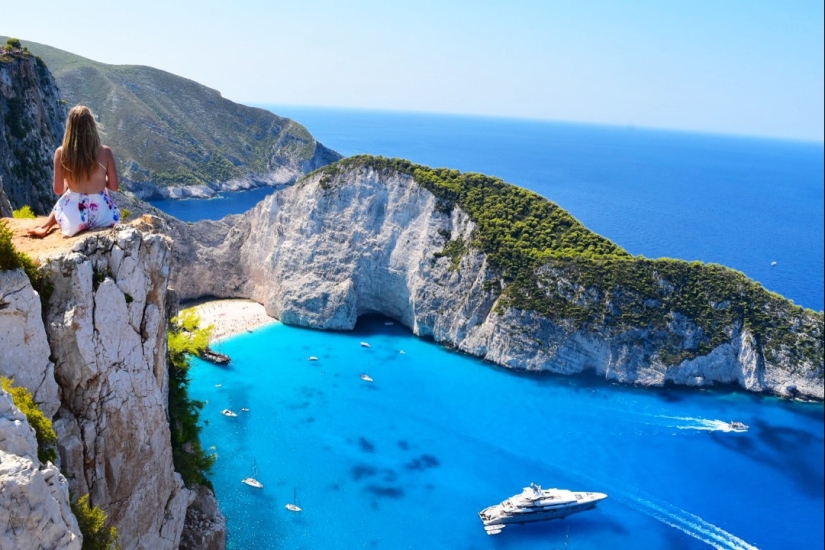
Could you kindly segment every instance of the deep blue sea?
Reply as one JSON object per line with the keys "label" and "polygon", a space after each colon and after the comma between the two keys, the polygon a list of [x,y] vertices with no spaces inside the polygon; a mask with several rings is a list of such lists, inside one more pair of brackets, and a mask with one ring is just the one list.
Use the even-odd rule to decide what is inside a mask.
{"label": "deep blue sea", "polygon": [[[234,359],[229,368],[193,361],[191,394],[204,402],[202,442],[219,454],[211,479],[228,522],[230,549],[358,548],[469,549],[800,549],[824,547],[825,411],[822,405],[795,403],[738,392],[731,388],[646,390],[607,383],[590,375],[569,377],[513,373],[413,337],[407,329],[383,318],[362,319],[354,333],[317,332],[277,324],[223,341],[218,347]],[[636,254],[718,262],[735,268],[806,307],[823,309],[823,144],[817,144],[586,125],[398,113],[276,107],[272,111],[303,123],[318,140],[345,155],[367,153],[406,158],[417,163],[486,173],[533,190],[558,203],[591,228]],[[508,527],[500,536],[487,537],[476,513],[518,492],[529,483],[610,494],[594,511],[543,524]],[[189,221],[245,211],[270,191],[261,189],[212,200],[154,204]],[[747,433],[726,432],[724,423],[734,419],[751,425]],[[265,487],[260,491],[239,483],[254,470]],[[296,515],[283,507],[295,497],[304,511]],[[237,411],[235,419],[219,414],[224,407]],[[359,379],[366,372],[375,382]]]}

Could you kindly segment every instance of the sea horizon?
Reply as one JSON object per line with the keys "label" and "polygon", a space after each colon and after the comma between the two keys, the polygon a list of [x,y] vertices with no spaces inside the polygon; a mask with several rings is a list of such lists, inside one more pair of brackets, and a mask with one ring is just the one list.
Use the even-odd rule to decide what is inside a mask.
{"label": "sea horizon", "polygon": [[621,129],[712,137],[765,141],[788,142],[803,145],[808,144],[825,149],[825,140],[808,139],[779,136],[710,131],[706,130],[651,126],[629,123],[625,124],[601,122],[512,116],[491,114],[458,113],[420,110],[367,108],[368,107],[343,107],[316,105],[274,103],[254,101],[236,101],[236,103],[269,111],[301,123],[301,121],[279,113],[284,112],[316,111],[343,112],[384,115],[401,115],[450,118],[455,119],[465,118],[506,122],[511,121],[555,125],[564,125],[610,129]]}

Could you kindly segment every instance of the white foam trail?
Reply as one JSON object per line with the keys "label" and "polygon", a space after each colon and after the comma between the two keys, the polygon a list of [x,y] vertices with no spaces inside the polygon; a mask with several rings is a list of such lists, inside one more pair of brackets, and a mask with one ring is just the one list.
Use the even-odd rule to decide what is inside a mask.
{"label": "white foam trail", "polygon": [[651,500],[636,496],[628,495],[634,508],[711,546],[719,550],[758,550],[757,547],[691,513],[669,504],[661,503],[656,503]]}
{"label": "white foam trail", "polygon": [[651,495],[635,494],[631,491],[623,490],[618,486],[608,481],[598,480],[587,474],[576,472],[577,476],[607,491],[611,498],[615,498],[640,512],[684,533],[718,550],[759,550],[757,547],[694,514],[668,503],[660,501]]}
{"label": "white foam trail", "polygon": [[661,415],[657,415],[657,418],[668,420],[674,420],[680,422],[674,425],[668,424],[669,427],[686,430],[715,431],[722,431],[727,432],[732,431],[729,422],[693,417],[677,417]]}

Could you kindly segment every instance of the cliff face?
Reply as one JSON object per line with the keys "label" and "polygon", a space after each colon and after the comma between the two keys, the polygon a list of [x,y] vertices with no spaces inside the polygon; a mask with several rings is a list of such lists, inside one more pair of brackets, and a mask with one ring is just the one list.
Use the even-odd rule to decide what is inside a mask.
{"label": "cliff face", "polygon": [[[34,433],[25,416],[14,405],[9,394],[0,389],[0,496],[0,549],[34,548],[55,548],[79,550],[81,546],[80,530],[69,506],[68,482],[56,466],[50,463],[41,467],[37,452],[38,448]],[[23,270],[0,272],[0,375],[15,378],[15,384],[29,389],[45,413],[54,415],[59,405],[57,385],[54,381],[53,366],[49,359],[48,343],[40,315],[40,301]]]}
{"label": "cliff face", "polygon": [[[327,169],[269,197],[246,215],[190,225],[173,223],[176,268],[172,283],[183,299],[207,296],[252,298],[266,305],[267,312],[286,323],[322,329],[351,329],[360,315],[376,312],[398,320],[419,336],[428,336],[471,354],[510,368],[568,373],[592,371],[611,380],[642,385],[735,383],[748,390],[823,400],[822,316],[809,311],[776,314],[783,332],[793,342],[804,340],[816,348],[813,361],[793,354],[794,344],[770,354],[746,324],[735,320],[725,327],[722,340],[706,353],[694,353],[704,336],[702,327],[676,309],[662,312],[665,328],[639,323],[616,326],[597,322],[577,323],[570,319],[526,308],[507,296],[507,283],[485,253],[472,244],[477,224],[461,207],[446,205],[410,175],[354,162],[344,169]],[[634,305],[621,304],[623,289],[605,290],[580,284],[574,277],[575,262],[554,262],[541,269],[538,292],[579,306],[617,311]],[[669,280],[660,280],[663,296],[672,291]],[[665,360],[686,351],[692,352],[679,361]]]}
{"label": "cliff face", "polygon": [[37,443],[34,432],[27,422],[25,415],[15,407],[9,394],[0,389],[0,473],[0,484],[4,488],[0,493],[0,549],[45,548],[80,550],[82,540],[77,522],[70,510],[68,484],[55,465],[50,463],[41,468],[37,454]]}
{"label": "cliff face", "polygon": [[57,86],[47,67],[39,58],[16,50],[0,54],[0,130],[0,216],[11,216],[11,210],[28,204],[40,215],[49,212],[54,201],[52,187],[54,151],[62,138],[67,111],[65,105],[61,103]]}
{"label": "cliff face", "polygon": [[[69,485],[76,497],[90,492],[90,504],[100,506],[118,529],[121,549],[176,549],[180,545],[187,509],[197,495],[185,488],[179,475],[174,472],[167,409],[168,375],[166,360],[166,298],[171,256],[169,239],[127,227],[84,234],[66,242],[69,249],[40,259],[54,287],[46,312],[46,324],[42,322],[39,299],[22,271],[0,272],[0,371],[31,390],[44,413],[53,418],[58,438],[59,464],[66,481],[52,465],[40,470],[49,483],[63,491]],[[14,480],[0,472],[0,486],[4,495]],[[36,526],[40,520],[32,506],[29,523]],[[16,508],[0,505],[0,515]],[[6,453],[5,440],[0,438],[0,448]],[[71,521],[67,521],[66,534],[72,529]]]}

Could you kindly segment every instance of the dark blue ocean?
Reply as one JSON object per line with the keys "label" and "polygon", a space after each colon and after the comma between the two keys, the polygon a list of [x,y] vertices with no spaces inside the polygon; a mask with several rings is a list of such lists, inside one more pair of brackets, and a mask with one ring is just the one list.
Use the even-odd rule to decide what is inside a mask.
{"label": "dark blue ocean", "polygon": [[[230,549],[363,548],[466,549],[751,549],[822,548],[825,543],[825,411],[822,405],[798,403],[747,394],[731,388],[647,390],[610,384],[589,375],[569,377],[514,373],[415,338],[403,326],[368,317],[351,333],[326,333],[276,324],[220,342],[219,349],[234,358],[229,368],[193,361],[191,394],[204,401],[202,442],[219,454],[211,479],[228,523]],[[560,204],[591,228],[636,254],[712,261],[734,267],[804,306],[823,309],[823,145],[618,128],[509,120],[278,107],[272,110],[302,122],[320,141],[346,155],[366,153],[403,157],[418,163],[487,173],[536,191]],[[543,524],[509,527],[495,538],[485,535],[477,511],[516,493],[529,483],[610,494],[594,511]],[[268,191],[252,191],[221,199],[156,205],[183,219],[215,218],[248,209]],[[735,418],[751,426],[745,434],[727,431],[724,423]],[[239,482],[255,470],[264,488],[258,491]],[[296,515],[283,507],[295,498],[304,511]],[[219,414],[226,407],[239,413],[233,418]],[[360,379],[366,371],[375,382]]]}

